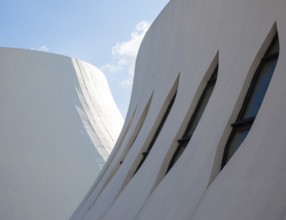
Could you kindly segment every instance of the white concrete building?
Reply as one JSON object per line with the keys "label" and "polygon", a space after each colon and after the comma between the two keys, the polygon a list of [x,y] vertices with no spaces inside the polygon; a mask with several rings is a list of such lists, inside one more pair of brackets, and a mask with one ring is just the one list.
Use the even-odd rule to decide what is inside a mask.
{"label": "white concrete building", "polygon": [[171,0],[157,18],[147,33],[142,43],[137,59],[131,102],[123,129],[112,153],[99,177],[72,216],[70,220],[115,220],[119,219],[126,220],[191,220],[247,220],[279,220],[286,219],[286,119],[285,115],[286,109],[286,0]]}
{"label": "white concrete building", "polygon": [[69,219],[75,209],[91,186],[112,149],[121,129],[123,120],[112,97],[105,77],[97,68],[81,61],[62,56],[47,53],[28,50],[0,48],[0,104],[0,177],[1,181],[0,188],[0,219],[7,220],[60,220]]}

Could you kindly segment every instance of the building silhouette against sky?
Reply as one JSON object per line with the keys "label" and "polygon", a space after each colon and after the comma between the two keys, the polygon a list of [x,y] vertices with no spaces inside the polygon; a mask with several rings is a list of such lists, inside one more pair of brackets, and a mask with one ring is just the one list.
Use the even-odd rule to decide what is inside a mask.
{"label": "building silhouette against sky", "polygon": [[[46,53],[24,50],[0,48],[0,71],[1,81],[0,94],[1,112],[0,152],[1,158],[0,219],[55,219],[86,220],[206,220],[239,220],[243,219],[260,220],[286,220],[286,134],[286,85],[286,1],[282,0],[171,0],[159,15],[146,34],[137,57],[131,100],[125,122],[116,143],[115,142],[121,128],[122,119],[110,93],[105,79],[98,69],[76,59]],[[93,180],[102,167],[97,179]]]}

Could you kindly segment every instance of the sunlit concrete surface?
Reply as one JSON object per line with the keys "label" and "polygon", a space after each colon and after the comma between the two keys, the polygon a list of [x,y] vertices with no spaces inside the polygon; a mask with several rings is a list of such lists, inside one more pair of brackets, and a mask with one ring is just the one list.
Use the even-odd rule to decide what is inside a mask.
{"label": "sunlit concrete surface", "polygon": [[112,97],[106,80],[103,74],[95,67],[79,60],[57,55],[29,50],[0,48],[0,135],[0,219],[7,220],[60,220],[69,219],[75,209],[91,186],[110,153],[121,129],[123,120]]}
{"label": "sunlit concrete surface", "polygon": [[[142,42],[137,59],[132,95],[128,113],[121,134],[109,159],[100,175],[74,213],[71,220],[131,220],[135,219],[140,220],[240,220],[244,219],[259,220],[286,220],[286,119],[285,115],[286,109],[286,1],[282,0],[265,1],[257,0],[171,0],[153,23]],[[278,61],[267,91],[254,122],[247,136],[224,168],[220,170],[224,149],[231,131],[256,70],[275,33],[278,33],[280,51]],[[181,137],[196,107],[207,80],[218,64],[218,74],[216,84],[200,120],[182,155],[166,175],[167,168],[178,144],[177,140]],[[173,105],[160,132],[156,132],[169,103],[177,90],[176,98]],[[152,140],[157,135],[149,154],[145,153]],[[147,157],[138,171],[137,169],[143,157]]]}

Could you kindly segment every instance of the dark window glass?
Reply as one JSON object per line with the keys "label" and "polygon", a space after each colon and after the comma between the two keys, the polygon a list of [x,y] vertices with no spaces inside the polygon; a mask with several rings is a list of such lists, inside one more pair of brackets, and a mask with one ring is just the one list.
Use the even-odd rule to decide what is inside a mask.
{"label": "dark window glass", "polygon": [[279,44],[278,37],[276,36],[277,40],[276,38],[272,43],[272,45],[270,45],[270,47],[266,53],[265,56],[270,56],[274,54],[279,53]]}
{"label": "dark window glass", "polygon": [[209,84],[208,88],[203,95],[203,97],[200,104],[197,108],[198,108],[194,118],[193,119],[192,123],[190,124],[190,128],[188,130],[186,134],[186,136],[191,136],[193,134],[196,127],[199,122],[200,119],[205,109],[211,95],[214,88],[214,84],[210,85]]}
{"label": "dark window glass", "polygon": [[225,157],[228,158],[232,157],[232,156],[239,147],[240,145],[243,141],[247,135],[249,131],[249,128],[244,128],[246,129],[236,129],[234,132],[229,144],[229,147],[225,153]]}
{"label": "dark window glass", "polygon": [[246,137],[253,123],[262,103],[263,99],[265,95],[273,74],[278,59],[279,51],[279,42],[277,33],[273,40],[261,61],[255,73],[250,86],[237,119],[235,123],[233,124],[233,128],[226,145],[224,152],[221,168],[222,169],[236,151],[240,146],[243,141]]}
{"label": "dark window glass", "polygon": [[253,89],[252,94],[249,99],[244,113],[243,118],[255,117],[259,109],[267,90],[268,86],[273,74],[277,61],[277,59],[273,59],[263,63],[261,66],[259,77],[257,79]]}
{"label": "dark window glass", "polygon": [[142,153],[142,158],[139,164],[136,169],[134,175],[138,171],[144,162],[152,148],[158,136],[159,135],[162,128],[167,118],[175,100],[176,94],[176,92],[169,104],[157,129],[146,151]]}
{"label": "dark window glass", "polygon": [[205,109],[213,90],[216,81],[217,75],[218,67],[216,67],[214,72],[207,83],[207,84],[201,96],[194,112],[186,129],[182,138],[178,140],[178,145],[176,150],[169,164],[167,171],[168,174],[168,172],[173,166],[182,154],[193,134]]}
{"label": "dark window glass", "polygon": [[191,138],[187,138],[186,140],[180,142],[169,164],[166,174],[169,172],[169,171],[180,157],[183,153],[190,139]]}

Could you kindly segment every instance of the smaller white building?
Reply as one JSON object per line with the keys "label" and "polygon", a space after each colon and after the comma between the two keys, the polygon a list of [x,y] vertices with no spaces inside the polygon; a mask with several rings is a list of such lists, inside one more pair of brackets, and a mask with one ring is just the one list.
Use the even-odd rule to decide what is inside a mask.
{"label": "smaller white building", "polygon": [[76,59],[47,53],[28,50],[1,48],[0,53],[0,175],[1,182],[0,187],[0,219],[7,220],[64,220],[70,217],[94,181],[110,153],[121,129],[123,120],[112,97],[105,77],[96,67]]}

